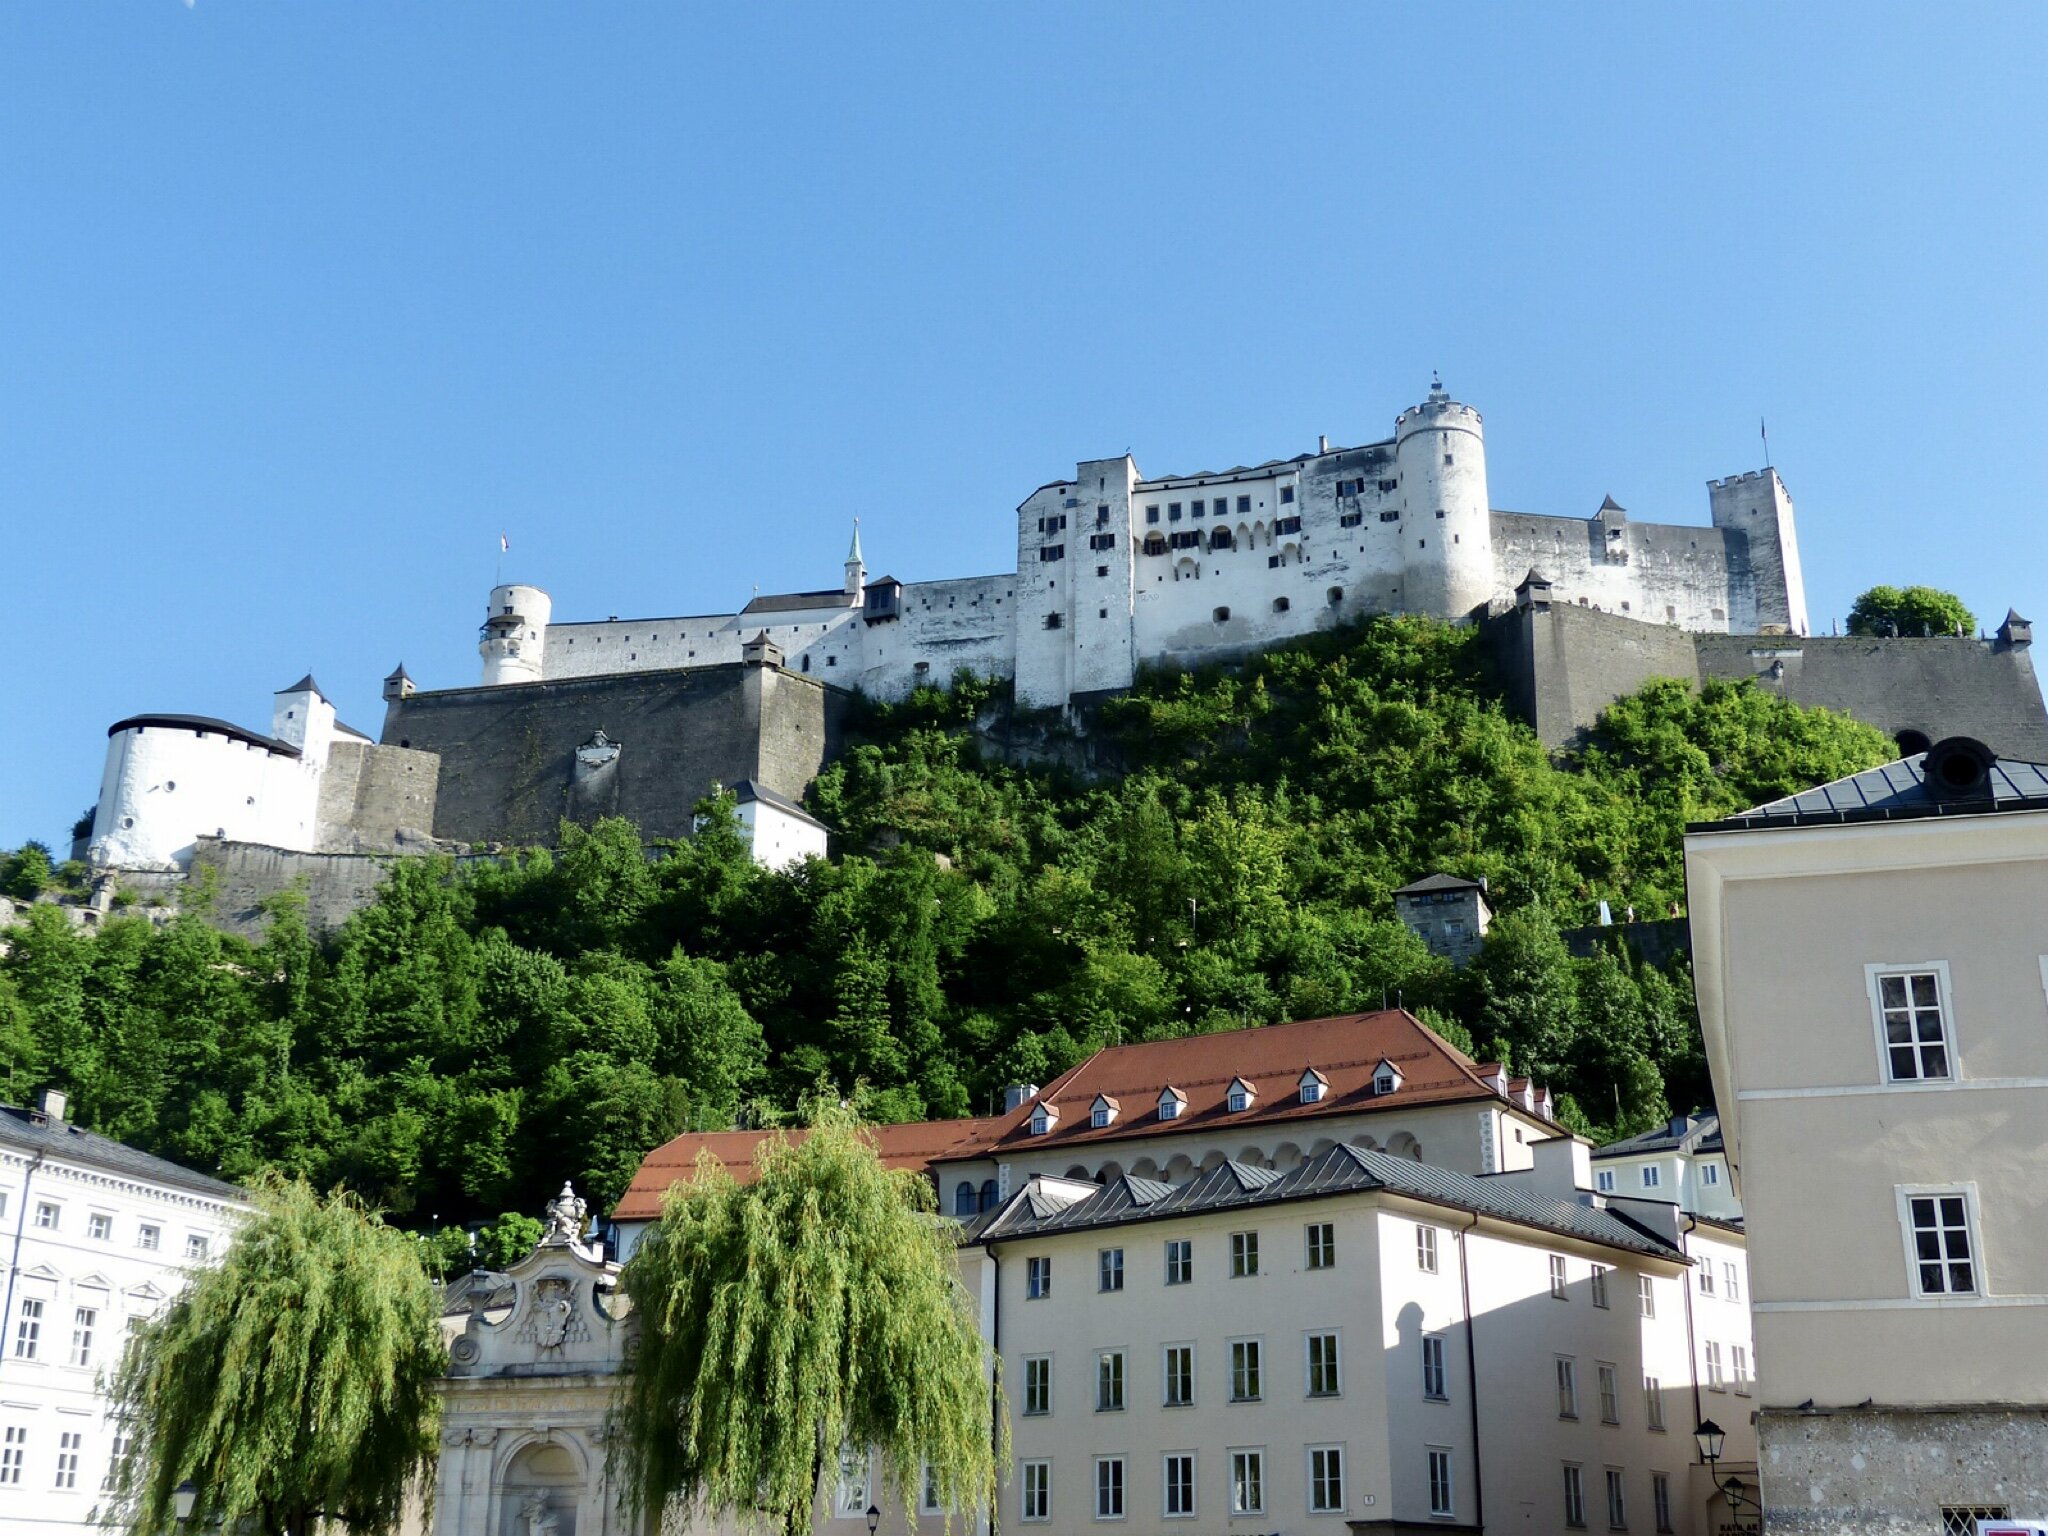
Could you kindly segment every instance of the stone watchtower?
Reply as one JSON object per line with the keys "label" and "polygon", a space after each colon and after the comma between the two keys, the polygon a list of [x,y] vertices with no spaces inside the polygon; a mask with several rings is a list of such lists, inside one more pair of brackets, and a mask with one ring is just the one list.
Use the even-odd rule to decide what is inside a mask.
{"label": "stone watchtower", "polygon": [[1393,892],[1396,915],[1402,923],[1424,941],[1431,951],[1462,967],[1479,954],[1492,918],[1485,882],[1434,872]]}
{"label": "stone watchtower", "polygon": [[551,598],[540,588],[509,583],[492,588],[486,619],[481,627],[479,650],[484,662],[482,682],[486,686],[510,683],[533,682],[542,680],[546,632],[551,616]]}
{"label": "stone watchtower", "polygon": [[1451,399],[1436,378],[1425,402],[1400,414],[1396,423],[1396,453],[1401,497],[1405,609],[1454,619],[1466,617],[1492,600],[1496,584],[1482,419],[1479,412]]}

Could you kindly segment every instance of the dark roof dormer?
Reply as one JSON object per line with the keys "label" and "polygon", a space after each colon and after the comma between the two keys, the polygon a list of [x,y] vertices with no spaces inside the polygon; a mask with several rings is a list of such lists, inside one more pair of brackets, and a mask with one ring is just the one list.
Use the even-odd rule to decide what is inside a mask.
{"label": "dark roof dormer", "polygon": [[754,667],[764,667],[771,666],[779,668],[783,665],[784,653],[781,647],[771,639],[764,628],[754,639],[745,643],[742,648],[742,659],[744,664]]}
{"label": "dark roof dormer", "polygon": [[1041,1100],[1035,1106],[1027,1122],[1029,1131],[1032,1136],[1048,1136],[1058,1123],[1059,1111],[1055,1104]]}
{"label": "dark roof dormer", "polygon": [[1107,1094],[1098,1094],[1091,1105],[1090,1118],[1091,1128],[1102,1129],[1114,1124],[1120,1110],[1119,1100]]}
{"label": "dark roof dormer", "polygon": [[1187,1094],[1175,1087],[1169,1085],[1161,1090],[1156,1105],[1158,1117],[1161,1121],[1178,1119],[1185,1111],[1187,1103]]}
{"label": "dark roof dormer", "polygon": [[893,577],[885,576],[865,584],[862,600],[862,621],[869,625],[896,620],[901,617],[901,601],[902,583]]}
{"label": "dark roof dormer", "polygon": [[1232,1078],[1225,1096],[1225,1109],[1231,1113],[1240,1113],[1250,1110],[1257,1102],[1257,1092],[1256,1087],[1242,1076]]}
{"label": "dark roof dormer", "polygon": [[2018,615],[2015,609],[2009,609],[2008,614],[1996,632],[1998,642],[2007,647],[2029,646],[2031,642],[2031,622]]}
{"label": "dark roof dormer", "polygon": [[1549,608],[1552,599],[1553,585],[1551,581],[1532,566],[1514,593],[1517,607],[1532,608],[1540,611]]}
{"label": "dark roof dormer", "polygon": [[1389,1059],[1383,1058],[1375,1068],[1372,1081],[1374,1096],[1383,1096],[1398,1091],[1403,1081],[1403,1075],[1398,1067]]}
{"label": "dark roof dormer", "polygon": [[1329,1088],[1329,1081],[1326,1075],[1316,1068],[1306,1068],[1297,1081],[1299,1101],[1304,1104],[1320,1103],[1326,1096]]}

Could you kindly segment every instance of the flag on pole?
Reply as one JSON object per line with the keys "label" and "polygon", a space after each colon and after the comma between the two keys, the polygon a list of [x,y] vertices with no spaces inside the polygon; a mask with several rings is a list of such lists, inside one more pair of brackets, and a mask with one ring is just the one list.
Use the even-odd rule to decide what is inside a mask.
{"label": "flag on pole", "polygon": [[500,544],[501,548],[501,553],[509,551],[509,544],[507,536],[501,532]]}

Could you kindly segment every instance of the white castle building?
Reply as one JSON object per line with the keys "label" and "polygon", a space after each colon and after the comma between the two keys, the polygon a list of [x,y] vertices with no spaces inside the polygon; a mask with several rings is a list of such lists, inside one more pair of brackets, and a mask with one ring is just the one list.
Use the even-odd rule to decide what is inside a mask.
{"label": "white castle building", "polygon": [[1412,612],[1462,619],[1504,609],[1533,573],[1553,603],[1575,604],[1693,631],[1805,634],[1807,617],[1790,494],[1771,468],[1709,482],[1710,526],[1635,523],[1610,496],[1589,519],[1496,510],[1489,494],[1481,413],[1452,399],[1437,383],[1424,402],[1398,415],[1391,439],[1215,472],[1146,478],[1130,456],[1079,462],[1073,477],[1040,487],[1017,508],[1018,561],[1014,574],[910,583],[867,575],[857,527],[840,589],[757,597],[736,613],[557,624],[547,592],[523,583],[494,587],[481,641],[486,686],[739,663],[743,646],[765,633],[794,670],[891,698],[925,681],[943,683],[958,669],[1014,679],[1020,705],[1054,708],[1080,695],[1129,687],[1143,664],[1221,659],[1373,612]]}

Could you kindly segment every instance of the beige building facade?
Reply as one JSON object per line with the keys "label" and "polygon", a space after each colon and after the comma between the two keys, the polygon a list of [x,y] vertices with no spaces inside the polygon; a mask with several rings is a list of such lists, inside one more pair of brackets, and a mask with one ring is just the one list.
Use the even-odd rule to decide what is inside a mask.
{"label": "beige building facade", "polygon": [[2048,772],[2033,764],[1996,762],[1977,744],[1953,739],[1919,756],[1691,832],[1686,851],[1698,999],[1729,1163],[1753,1242],[1753,1306],[1760,1363],[1761,1476],[1770,1530],[1945,1536],[1985,1516],[2037,1517],[2048,1511],[2048,1007]]}

